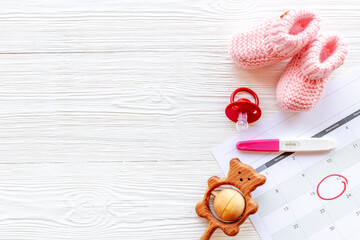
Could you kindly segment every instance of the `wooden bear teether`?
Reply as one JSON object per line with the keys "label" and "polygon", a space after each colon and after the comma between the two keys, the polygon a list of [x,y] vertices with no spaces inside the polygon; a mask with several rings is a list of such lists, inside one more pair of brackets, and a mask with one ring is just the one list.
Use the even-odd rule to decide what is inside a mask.
{"label": "wooden bear teether", "polygon": [[[204,199],[196,205],[196,212],[201,217],[207,218],[209,222],[208,226],[202,237],[199,239],[204,240],[208,240],[216,229],[217,228],[221,228],[226,235],[233,236],[239,232],[239,227],[247,218],[250,214],[254,214],[258,210],[258,205],[251,197],[251,192],[253,191],[259,186],[265,183],[266,179],[263,175],[257,173],[251,166],[241,163],[239,159],[235,158],[230,161],[230,169],[226,178],[221,179],[215,176],[208,179],[208,187],[204,195]],[[242,194],[233,189],[227,189],[223,190],[219,193],[214,193],[214,190],[223,185],[231,185],[240,190]],[[222,221],[215,217],[212,213],[209,206],[209,200],[212,193],[215,197],[214,202],[214,209],[218,217],[222,219]]]}

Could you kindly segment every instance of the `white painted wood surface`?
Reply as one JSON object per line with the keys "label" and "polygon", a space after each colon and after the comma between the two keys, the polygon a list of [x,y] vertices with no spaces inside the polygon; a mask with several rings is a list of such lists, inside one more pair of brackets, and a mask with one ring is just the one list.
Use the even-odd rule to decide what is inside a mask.
{"label": "white painted wood surface", "polygon": [[[227,54],[227,41],[231,34],[296,7],[310,7],[318,10],[323,19],[323,30],[340,30],[348,40],[350,51],[346,62],[332,77],[360,63],[360,6],[357,0],[323,1],[257,0],[200,0],[196,1],[152,0],[102,0],[54,1],[39,0],[23,1],[1,0],[0,5],[0,136],[0,239],[196,239],[200,237],[207,224],[205,220],[197,217],[194,208],[203,195],[208,177],[222,174],[209,149],[237,133],[233,124],[227,120],[223,112],[232,91],[239,86],[250,87],[258,93],[264,118],[278,110],[275,99],[275,84],[285,63],[254,71],[243,71],[236,68]],[[253,227],[248,220],[242,227],[241,233],[232,239],[259,239]],[[218,230],[212,239],[230,239]]]}

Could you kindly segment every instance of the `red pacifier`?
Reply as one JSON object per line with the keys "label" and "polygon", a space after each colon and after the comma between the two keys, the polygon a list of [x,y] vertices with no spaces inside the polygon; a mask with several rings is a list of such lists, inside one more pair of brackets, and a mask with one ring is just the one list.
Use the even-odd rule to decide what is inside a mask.
{"label": "red pacifier", "polygon": [[[261,110],[258,105],[259,105],[259,101],[258,97],[255,92],[248,88],[237,88],[231,95],[230,100],[230,104],[226,107],[225,111],[226,115],[231,121],[236,122],[236,127],[238,131],[248,128],[248,124],[257,121],[261,116]],[[235,103],[235,95],[240,92],[247,92],[251,94],[255,100],[255,104],[249,100],[245,98],[240,98]]]}

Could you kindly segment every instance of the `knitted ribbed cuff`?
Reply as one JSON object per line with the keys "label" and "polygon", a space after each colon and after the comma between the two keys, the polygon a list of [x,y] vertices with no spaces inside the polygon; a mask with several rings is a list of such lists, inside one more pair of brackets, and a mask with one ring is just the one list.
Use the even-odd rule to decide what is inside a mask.
{"label": "knitted ribbed cuff", "polygon": [[347,54],[347,44],[342,36],[335,32],[329,32],[331,33],[322,34],[315,40],[309,45],[304,54],[304,57],[302,61],[302,70],[304,75],[311,79],[318,79],[323,78],[329,75],[337,68],[342,65]]}
{"label": "knitted ribbed cuff", "polygon": [[[269,36],[270,42],[273,46],[274,51],[279,53],[281,55],[289,55],[289,56],[297,54],[305,45],[313,40],[317,35],[320,29],[320,19],[316,13],[311,10],[291,10],[286,13],[272,22]],[[294,31],[297,23],[301,23],[303,25],[303,29]]]}

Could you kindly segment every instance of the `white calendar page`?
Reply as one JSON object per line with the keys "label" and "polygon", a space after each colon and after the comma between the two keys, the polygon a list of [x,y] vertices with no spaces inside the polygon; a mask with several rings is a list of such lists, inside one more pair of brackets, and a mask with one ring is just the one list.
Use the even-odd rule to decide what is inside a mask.
{"label": "white calendar page", "polygon": [[[291,239],[360,239],[360,70],[353,70],[347,74],[334,80],[330,83],[324,96],[315,108],[309,112],[299,113],[288,113],[280,112],[256,124],[248,130],[241,133],[236,137],[216,147],[212,152],[225,174],[229,168],[229,161],[236,156],[243,162],[252,166],[260,173],[266,176],[267,180],[265,184],[253,192],[252,196],[259,204],[258,212],[250,217],[251,220],[262,239],[286,240]],[[237,141],[244,140],[274,138],[296,138],[299,137],[334,138],[337,142],[337,147],[330,152],[322,153],[276,153],[240,152],[234,147]]]}

